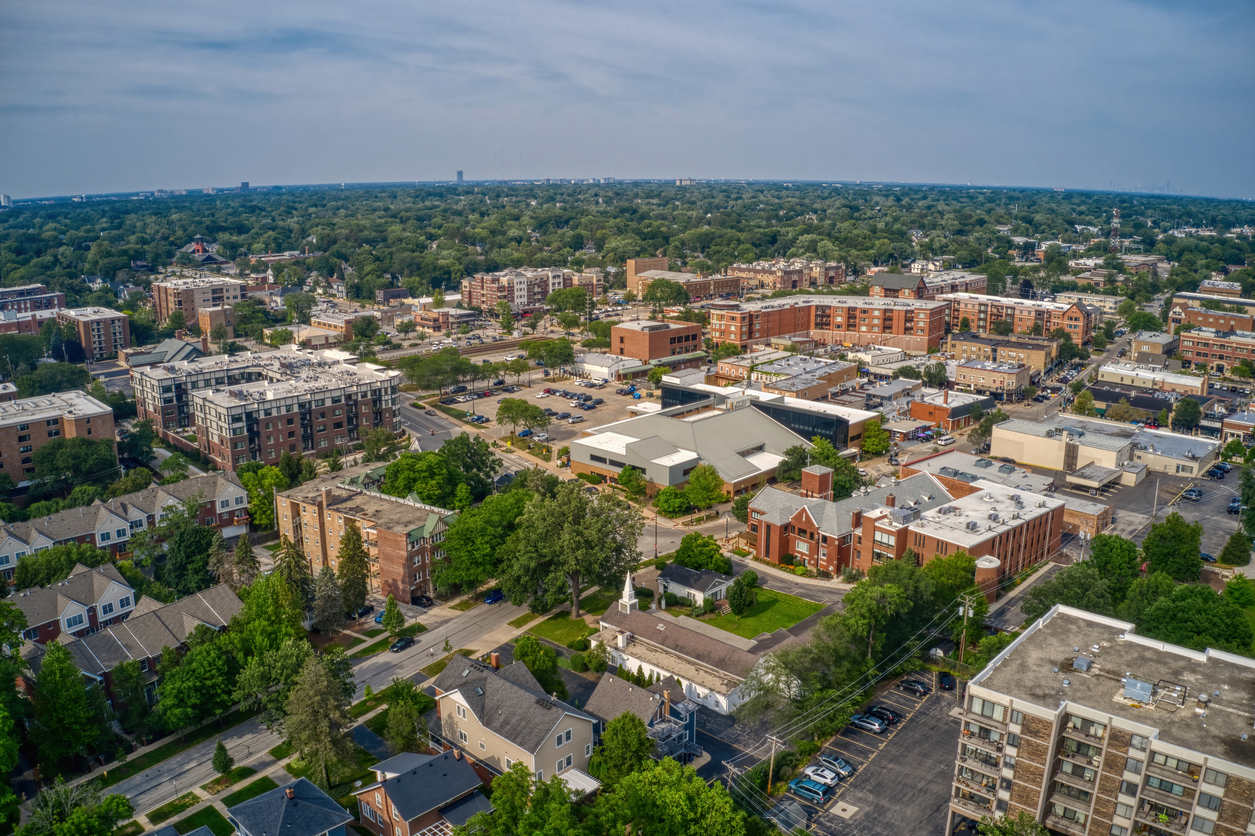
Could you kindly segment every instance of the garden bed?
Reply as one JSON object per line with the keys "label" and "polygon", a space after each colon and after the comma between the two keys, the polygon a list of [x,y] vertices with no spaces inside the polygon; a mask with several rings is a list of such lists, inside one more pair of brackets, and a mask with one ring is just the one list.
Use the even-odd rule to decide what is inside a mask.
{"label": "garden bed", "polygon": [[215,795],[231,786],[256,773],[255,769],[248,767],[236,767],[227,774],[199,787],[211,795]]}

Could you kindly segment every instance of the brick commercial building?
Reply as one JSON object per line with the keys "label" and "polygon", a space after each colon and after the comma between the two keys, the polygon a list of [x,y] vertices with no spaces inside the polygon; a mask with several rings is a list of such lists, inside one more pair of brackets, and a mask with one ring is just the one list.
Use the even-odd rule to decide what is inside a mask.
{"label": "brick commercial building", "polygon": [[639,299],[641,292],[639,285],[639,275],[645,272],[662,270],[666,271],[669,266],[669,260],[665,257],[655,257],[653,258],[645,258],[627,259],[625,264],[626,270],[626,289],[636,294]]}
{"label": "brick commercial building", "polygon": [[[379,319],[379,311],[341,311],[337,310],[311,316],[310,325],[337,333],[346,341],[354,338],[353,328],[356,323],[365,319]],[[294,326],[292,330],[298,330]]]}
{"label": "brick commercial building", "polygon": [[1179,304],[1170,311],[1170,319],[1174,332],[1178,326],[1193,326],[1197,328],[1208,328],[1220,331],[1255,331],[1255,309],[1249,309],[1238,312],[1222,312],[1202,307],[1186,306]]}
{"label": "brick commercial building", "polygon": [[766,290],[795,290],[833,285],[844,283],[846,276],[845,264],[815,260],[795,259],[791,260],[763,261],[747,264],[737,263],[728,268],[727,275],[746,280],[741,284],[747,288],[760,288]]}
{"label": "brick commercial building", "polygon": [[152,288],[154,308],[158,322],[164,325],[175,311],[182,312],[186,325],[198,323],[198,312],[201,308],[233,305],[245,297],[246,282],[217,277],[191,277],[153,283]]}
{"label": "brick commercial building", "polygon": [[680,355],[684,355],[703,350],[702,327],[698,324],[674,321],[659,321],[646,320],[616,324],[611,328],[611,346],[610,351],[613,355],[634,358],[646,363],[653,360]]}
{"label": "brick commercial building", "polygon": [[930,425],[951,432],[970,426],[973,422],[973,413],[978,406],[986,415],[996,407],[993,398],[985,395],[956,392],[944,388],[944,390],[924,390],[910,403],[910,417],[915,420],[926,422]]}
{"label": "brick commercial building", "polygon": [[117,355],[121,351],[130,347],[130,337],[129,320],[125,314],[110,309],[99,307],[74,308],[56,311],[56,318],[59,323],[73,325],[77,332],[78,340],[82,346],[86,357],[90,360],[96,360]]}
{"label": "brick commercial building", "polygon": [[1129,352],[1135,357],[1146,356],[1158,358],[1168,358],[1177,352],[1180,342],[1178,337],[1162,332],[1154,332],[1140,331],[1130,336]]}
{"label": "brick commercial building", "polygon": [[967,332],[948,334],[942,350],[961,363],[970,360],[978,360],[1001,363],[1017,363],[1026,365],[1034,375],[1043,373],[1054,366],[1058,361],[1060,341],[1046,338],[1020,337],[998,337]]}
{"label": "brick commercial building", "polygon": [[94,440],[104,439],[114,443],[115,431],[112,408],[78,390],[63,392],[0,403],[0,472],[7,473],[17,483],[29,480],[34,471],[33,452],[56,438],[88,437]]}
{"label": "brick commercial building", "polygon": [[639,289],[638,293],[643,298],[651,283],[658,280],[668,280],[681,285],[687,293],[691,302],[714,298],[726,298],[739,297],[741,289],[741,279],[726,275],[706,276],[690,273],[683,273],[661,270],[654,270],[638,274],[637,281]]}
{"label": "brick commercial building", "polygon": [[549,294],[558,290],[581,287],[596,299],[605,291],[600,274],[581,274],[569,269],[555,268],[521,268],[491,273],[480,273],[461,281],[461,303],[468,308],[478,308],[491,313],[501,301],[507,302],[515,313],[536,311],[542,309]]}
{"label": "brick commercial building", "polygon": [[1018,400],[1030,382],[1030,370],[1027,365],[1016,363],[1004,363],[982,360],[971,360],[958,364],[954,382],[957,388],[973,392],[995,396],[998,400],[1011,401]]}
{"label": "brick commercial building", "polygon": [[1054,833],[1084,836],[1123,834],[1245,836],[1255,821],[1255,738],[1250,734],[1255,710],[1250,683],[1255,681],[1255,661],[1229,652],[1191,650],[1138,635],[1133,624],[1060,605],[1035,622],[968,683],[964,697],[946,830],[949,834],[961,821],[1027,813]]}
{"label": "brick commercial building", "polygon": [[912,353],[923,354],[930,348],[939,348],[945,333],[950,304],[943,301],[875,299],[864,297],[799,296],[790,298],[744,303],[715,303],[710,306],[709,336],[717,342],[731,342],[743,348],[768,343],[773,337],[788,336],[808,337],[825,344],[854,346],[871,344],[895,347]]}
{"label": "brick commercial building", "polygon": [[1255,300],[1218,295],[1213,293],[1189,292],[1179,292],[1174,294],[1169,312],[1168,322],[1174,332],[1177,326],[1184,324],[1196,324],[1202,327],[1214,327],[1220,330],[1255,330],[1255,328],[1222,326],[1219,318],[1214,323],[1199,319],[1192,321],[1185,316],[1190,309],[1199,309],[1202,313],[1194,315],[1198,317],[1210,314],[1218,317],[1232,315],[1236,317],[1234,323],[1243,323],[1248,316],[1255,317]]}
{"label": "brick commercial building", "polygon": [[787,357],[757,365],[751,375],[751,379],[762,384],[763,391],[809,400],[826,399],[831,392],[851,388],[858,380],[858,365],[827,358],[793,355]]}
{"label": "brick commercial building", "polygon": [[1207,365],[1211,371],[1221,374],[1243,360],[1255,365],[1255,332],[1239,331],[1224,331],[1208,328],[1199,328],[1194,330],[1183,332],[1180,336],[1180,352],[1186,364]]}
{"label": "brick commercial building", "polygon": [[0,334],[13,334],[34,335],[39,333],[44,323],[51,320],[55,321],[57,310],[41,310],[26,312],[20,312],[9,310],[0,310]]}
{"label": "brick commercial building", "polygon": [[1133,364],[1109,363],[1100,367],[1097,374],[1097,381],[1155,391],[1167,391],[1206,396],[1208,393],[1209,379],[1207,375],[1198,376],[1163,372],[1155,368],[1140,366]]}
{"label": "brick commercial building", "polygon": [[18,313],[28,313],[33,311],[54,310],[65,307],[66,302],[64,293],[52,291],[44,284],[31,284],[0,289],[0,311],[12,311]]}
{"label": "brick commercial building", "polygon": [[229,357],[219,356],[131,369],[139,419],[152,419],[160,437],[185,449],[199,449],[220,468],[228,471],[249,460],[275,464],[284,452],[307,456],[329,453],[333,447],[345,450],[375,428],[398,432],[397,409],[402,373],[367,363],[357,363],[357,358],[344,352],[286,349],[258,354],[246,353]]}
{"label": "brick commercial building", "polygon": [[415,596],[436,593],[431,577],[432,563],[446,556],[440,545],[456,512],[378,492],[384,473],[383,465],[363,465],[323,476],[276,496],[276,524],[281,534],[299,544],[310,561],[311,572],[316,576],[324,565],[336,570],[340,543],[350,522],[358,526],[369,559],[369,592],[383,596],[394,595],[397,600],[410,603]]}
{"label": "brick commercial building", "polygon": [[958,271],[946,271],[926,276],[915,274],[878,273],[871,276],[869,284],[869,295],[875,297],[904,299],[934,299],[943,294],[966,292],[983,294],[987,286],[987,278],[983,275]]}
{"label": "brick commercial building", "polygon": [[952,331],[962,331],[962,319],[967,319],[970,329],[979,333],[988,333],[995,322],[1006,321],[1011,322],[1013,334],[1032,333],[1035,328],[1039,329],[1038,336],[1049,336],[1055,329],[1063,328],[1078,346],[1087,343],[1091,340],[1095,317],[1094,312],[1088,306],[1080,304],[1017,299],[969,293],[953,293],[937,297],[950,303],[950,326]]}

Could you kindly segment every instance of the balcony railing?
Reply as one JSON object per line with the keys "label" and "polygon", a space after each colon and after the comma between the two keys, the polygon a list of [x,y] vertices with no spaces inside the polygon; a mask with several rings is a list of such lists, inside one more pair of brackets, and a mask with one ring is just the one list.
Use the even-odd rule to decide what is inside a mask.
{"label": "balcony railing", "polygon": [[984,782],[976,781],[956,774],[953,782],[963,788],[980,793],[996,793],[997,789],[997,780],[990,778]]}
{"label": "balcony railing", "polygon": [[991,727],[1005,733],[1008,729],[1007,724],[969,710],[961,710],[961,720],[975,723],[979,725]]}
{"label": "balcony railing", "polygon": [[1003,744],[1000,742],[995,742],[973,734],[962,735],[962,741],[986,750],[992,752],[1000,754],[1003,750]]}
{"label": "balcony railing", "polygon": [[1094,780],[1088,780],[1084,778],[1058,769],[1053,775],[1052,778],[1067,784],[1088,790],[1094,789],[1096,781],[1096,775]]}
{"label": "balcony railing", "polygon": [[1083,731],[1070,725],[1065,725],[1063,729],[1063,733],[1076,739],[1082,740],[1093,745],[1101,747],[1105,745],[1105,737],[1094,735],[1088,732]]}
{"label": "balcony railing", "polygon": [[1148,760],[1145,765],[1146,773],[1162,777],[1190,788],[1196,784],[1200,768],[1195,766],[1193,772],[1183,772],[1173,768],[1156,764],[1152,761]]}
{"label": "balcony railing", "polygon": [[968,813],[975,813],[978,818],[982,816],[991,815],[993,811],[992,805],[982,805],[968,799],[956,796],[952,796],[949,800],[951,805],[959,808]]}
{"label": "balcony railing", "polygon": [[1086,825],[1075,821],[1051,814],[1047,816],[1046,823],[1047,827],[1052,829],[1083,836],[1086,832]]}
{"label": "balcony railing", "polygon": [[1136,820],[1166,832],[1182,834],[1186,833],[1188,825],[1188,815],[1184,812],[1168,808],[1162,808],[1157,805],[1143,803],[1135,813]]}

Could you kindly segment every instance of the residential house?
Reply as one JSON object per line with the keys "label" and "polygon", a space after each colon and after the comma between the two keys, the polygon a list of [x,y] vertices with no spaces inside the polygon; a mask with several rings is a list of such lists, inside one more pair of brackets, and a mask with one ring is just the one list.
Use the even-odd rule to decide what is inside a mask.
{"label": "residential house", "polygon": [[726,598],[728,590],[734,579],[734,577],[707,569],[696,570],[670,562],[660,573],[658,579],[659,595],[669,592],[698,606],[704,605],[706,600],[721,600]]}
{"label": "residential house", "polygon": [[673,678],[665,679],[646,688],[631,683],[611,673],[606,673],[601,677],[585,708],[591,714],[598,718],[598,739],[608,723],[625,713],[633,714],[643,722],[651,739],[655,741],[655,748],[651,754],[656,759],[669,757],[686,764],[704,753],[696,738],[698,705],[685,696],[683,686]]}
{"label": "residential house", "polygon": [[[27,640],[43,645],[65,634],[81,638],[108,626],[122,622],[133,610],[135,598],[134,590],[113,564],[91,568],[78,564],[73,568],[69,577],[47,587],[36,587],[18,592],[9,600],[25,615],[28,628],[22,636]],[[8,551],[11,547],[7,542],[2,548]]]}
{"label": "residential house", "polygon": [[403,753],[374,765],[376,782],[355,791],[362,825],[380,836],[448,836],[454,827],[463,827],[470,818],[480,812],[492,812],[493,807],[481,791],[483,781],[458,748],[435,755]]}
{"label": "residential house", "polygon": [[304,777],[227,808],[228,818],[239,836],[346,836],[346,825],[355,818],[337,802]]}

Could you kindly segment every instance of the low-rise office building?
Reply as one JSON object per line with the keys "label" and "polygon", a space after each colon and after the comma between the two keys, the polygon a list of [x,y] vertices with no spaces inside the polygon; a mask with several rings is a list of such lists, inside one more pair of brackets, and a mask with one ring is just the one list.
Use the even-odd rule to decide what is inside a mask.
{"label": "low-rise office building", "polygon": [[93,440],[104,439],[112,442],[116,439],[112,408],[78,390],[69,391],[0,403],[0,472],[6,473],[16,482],[21,483],[29,480],[34,472],[33,452],[57,438],[87,437]]}
{"label": "low-rise office building", "polygon": [[700,324],[676,321],[641,320],[621,323],[612,326],[610,339],[611,343],[610,353],[617,356],[632,358],[644,363],[654,360],[703,351],[702,328]]}
{"label": "low-rise office building", "polygon": [[354,338],[353,327],[360,321],[367,319],[379,320],[379,311],[370,310],[346,311],[333,310],[313,315],[310,320],[311,326],[328,330],[337,333],[346,341]]}
{"label": "low-rise office building", "polygon": [[[1239,317],[1251,316],[1255,317],[1255,300],[1201,292],[1179,292],[1174,294],[1170,305],[1168,322],[1174,332],[1177,326],[1185,324],[1195,324],[1201,327],[1214,327],[1220,330],[1255,330],[1255,328],[1244,325],[1231,326],[1203,321],[1197,318],[1210,313],[1214,315],[1224,312],[1230,312]],[[1200,311],[1192,322],[1188,314],[1191,309]]]}
{"label": "low-rise office building", "polygon": [[1140,464],[1150,471],[1195,476],[1205,472],[1215,460],[1220,446],[1218,441],[1139,427],[1121,422],[1107,421],[1060,413],[1035,422],[1013,419],[998,424],[993,428],[990,455],[995,458],[1007,457],[1019,463],[1072,473],[1093,464],[1104,470],[1101,485],[1127,479],[1125,467]]}
{"label": "low-rise office building", "polygon": [[748,380],[753,369],[757,366],[792,356],[791,352],[770,348],[766,348],[718,361],[716,375],[720,383]]}
{"label": "low-rise office building", "polygon": [[83,348],[86,358],[93,361],[117,355],[121,351],[130,347],[130,337],[129,320],[125,314],[110,309],[99,307],[72,308],[56,310],[56,318],[59,323],[72,325]]}
{"label": "low-rise office building", "polygon": [[885,346],[865,345],[848,350],[845,355],[851,360],[856,361],[861,367],[870,367],[881,366],[904,361],[908,358],[904,350]]}
{"label": "low-rise office building", "polygon": [[1206,374],[1200,376],[1168,373],[1152,367],[1120,363],[1109,363],[1099,367],[1096,381],[1156,391],[1166,391],[1197,395],[1208,395],[1209,378]]}
{"label": "low-rise office building", "polygon": [[997,363],[1016,363],[1028,366],[1031,376],[1036,377],[1054,366],[1058,361],[1061,342],[1044,337],[1037,338],[1024,336],[1001,337],[964,332],[947,334],[943,350],[961,363],[970,360],[978,360]]}
{"label": "low-rise office building", "polygon": [[1093,310],[1086,305],[1078,303],[1050,302],[966,293],[941,294],[938,298],[950,304],[949,320],[951,331],[964,331],[963,320],[967,319],[969,328],[979,333],[988,333],[996,322],[1009,322],[1014,333],[1032,334],[1048,336],[1061,327],[1069,334],[1076,345],[1087,344],[1091,340],[1095,317]]}
{"label": "low-rise office building", "polygon": [[214,338],[214,330],[220,326],[224,329],[225,339],[234,339],[234,308],[226,306],[200,308],[197,313],[197,323],[203,335]]}
{"label": "low-rise office building", "polygon": [[965,390],[994,396],[1000,400],[1018,400],[1030,382],[1030,369],[1027,365],[1019,363],[1004,363],[982,360],[969,360],[958,364],[955,379],[955,386]]}
{"label": "low-rise office building", "polygon": [[915,420],[925,422],[934,427],[938,427],[947,432],[952,432],[972,425],[977,408],[987,414],[995,408],[994,399],[987,395],[953,391],[946,389],[941,390],[925,389],[910,403],[910,417]]}
{"label": "low-rise office building", "polygon": [[1208,328],[1219,331],[1255,331],[1255,308],[1235,311],[1219,311],[1209,308],[1179,304],[1170,311],[1170,320],[1175,332],[1178,326],[1194,326],[1194,328]]}

